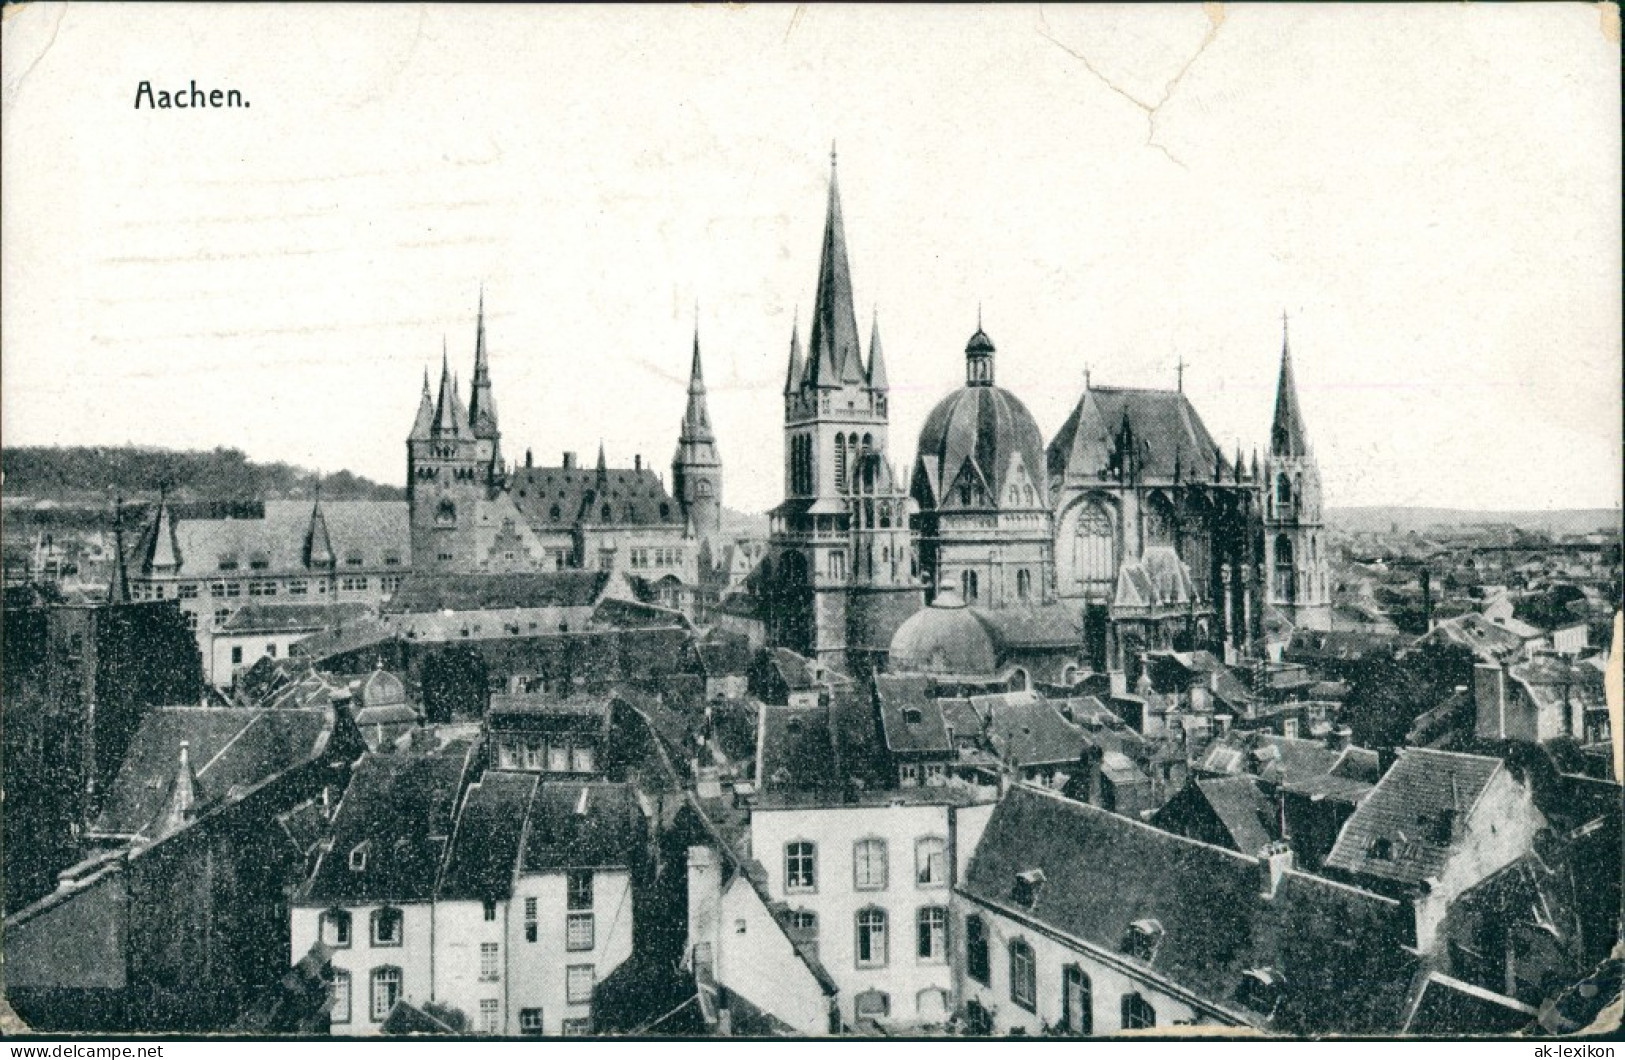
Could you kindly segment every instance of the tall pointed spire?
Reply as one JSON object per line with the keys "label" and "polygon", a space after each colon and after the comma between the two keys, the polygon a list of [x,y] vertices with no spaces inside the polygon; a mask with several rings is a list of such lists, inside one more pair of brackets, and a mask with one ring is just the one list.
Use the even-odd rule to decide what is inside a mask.
{"label": "tall pointed spire", "polygon": [[306,567],[323,568],[331,568],[336,565],[336,557],[333,551],[327,526],[321,505],[320,482],[316,484],[313,506],[304,543],[303,556]]}
{"label": "tall pointed spire", "polygon": [[483,284],[480,291],[477,315],[475,361],[469,409],[469,425],[477,437],[493,437],[498,433],[496,409],[490,377],[483,311]]}
{"label": "tall pointed spire", "polygon": [[155,514],[152,533],[143,554],[142,571],[147,574],[153,571],[170,571],[178,569],[181,564],[177,531],[173,514],[167,502],[167,488],[161,488],[158,508]]}
{"label": "tall pointed spire", "polygon": [[180,744],[178,769],[172,779],[165,802],[150,826],[152,840],[156,841],[174,833],[191,821],[195,815],[195,807],[199,800],[199,783],[190,763],[188,742],[183,740]]}
{"label": "tall pointed spire", "polygon": [[1291,361],[1287,314],[1282,312],[1283,342],[1270,450],[1271,455],[1291,457],[1304,456],[1308,451],[1307,436],[1297,396]]}
{"label": "tall pointed spire", "polygon": [[461,421],[456,413],[456,398],[454,397],[452,375],[449,366],[449,357],[443,335],[443,346],[442,369],[432,431],[436,435],[458,435],[461,430]]}
{"label": "tall pointed spire", "polygon": [[804,369],[799,333],[799,320],[793,322],[788,368],[784,391],[785,396],[789,396],[798,392],[803,381]]}
{"label": "tall pointed spire", "polygon": [[884,390],[888,388],[888,379],[883,355],[881,339],[878,324],[878,309],[873,313],[871,336],[869,347],[869,362],[867,380],[871,389]]}
{"label": "tall pointed spire", "polygon": [[714,441],[709,418],[706,396],[706,389],[703,377],[698,327],[696,322],[693,343],[690,377],[688,389],[688,401],[680,432],[680,444],[689,442],[710,443]]}
{"label": "tall pointed spire", "polygon": [[433,430],[435,419],[435,407],[432,399],[427,365],[425,366],[420,401],[409,438],[411,440],[424,440],[430,437]]}
{"label": "tall pointed spire", "polygon": [[838,387],[844,382],[862,382],[864,378],[853,300],[853,294],[836,171],[835,153],[832,147],[826,220],[808,355],[810,381],[818,387]]}
{"label": "tall pointed spire", "polygon": [[598,452],[596,466],[596,473],[600,479],[607,479],[607,465],[605,447],[603,439],[601,437]]}
{"label": "tall pointed spire", "polygon": [[123,529],[123,499],[120,495],[115,501],[114,538],[114,567],[108,590],[107,598],[109,603],[128,603],[131,599],[125,556]]}

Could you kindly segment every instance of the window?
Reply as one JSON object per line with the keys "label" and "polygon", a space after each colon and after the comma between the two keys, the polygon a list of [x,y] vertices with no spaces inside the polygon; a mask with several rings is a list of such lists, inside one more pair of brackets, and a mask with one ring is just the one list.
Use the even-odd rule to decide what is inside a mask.
{"label": "window", "polygon": [[1026,601],[1030,599],[1031,593],[1031,574],[1025,568],[1017,571],[1016,583],[1017,587],[1017,596],[1019,600]]}
{"label": "window", "polygon": [[278,653],[278,646],[273,642],[267,644],[265,655],[270,658],[276,658]]}
{"label": "window", "polygon": [[985,985],[991,985],[990,970],[990,957],[985,923],[979,915],[972,914],[965,917],[966,972],[972,979]]}
{"label": "window", "polygon": [[199,586],[195,583],[183,583],[178,586],[178,598],[183,599],[194,599],[198,597],[199,593]]}
{"label": "window", "polygon": [[263,570],[269,568],[269,560],[268,556],[262,553],[257,553],[250,556],[249,567],[254,570]]}
{"label": "window", "polygon": [[1384,837],[1377,837],[1372,840],[1368,846],[1368,857],[1374,860],[1388,861],[1392,859],[1392,842]]}
{"label": "window", "polygon": [[590,773],[594,771],[594,750],[591,746],[577,745],[571,748],[571,771],[578,773]]}
{"label": "window", "polygon": [[357,577],[345,577],[341,579],[340,585],[341,591],[366,591],[369,587],[369,578],[362,576]]}
{"label": "window", "polygon": [[1018,1006],[1031,1011],[1036,1011],[1036,972],[1034,950],[1024,939],[1014,939],[1009,946],[1010,976],[1010,999]]}
{"label": "window", "polygon": [[591,1002],[595,981],[594,966],[590,964],[568,965],[566,978],[567,1002],[573,1004]]}
{"label": "window", "polygon": [[243,663],[243,648],[240,646],[233,646],[231,649],[231,661],[234,665]]}
{"label": "window", "polygon": [[1087,502],[1078,512],[1074,542],[1074,581],[1084,587],[1108,588],[1116,575],[1114,526],[1111,516],[1102,505]]}
{"label": "window", "polygon": [[384,908],[372,913],[372,945],[382,947],[402,945],[403,934],[402,913],[398,909]]}
{"label": "window", "polygon": [[931,964],[945,963],[947,959],[947,923],[948,917],[946,907],[923,907],[917,913],[917,956],[920,963]]}
{"label": "window", "polygon": [[494,922],[497,918],[497,906],[496,902],[487,900],[483,904],[483,919],[487,922]]}
{"label": "window", "polygon": [[348,1023],[351,1019],[351,974],[343,969],[334,969],[332,981],[329,985],[330,1013],[331,1023]]}
{"label": "window", "polygon": [[370,1014],[373,1022],[380,1022],[385,1019],[400,997],[401,991],[401,970],[397,967],[385,966],[374,969],[371,974],[371,993]]}
{"label": "window", "polygon": [[1029,909],[1035,904],[1045,881],[1044,873],[1039,869],[1017,873],[1012,892],[1012,898],[1015,903]]}
{"label": "window", "polygon": [[1156,1026],[1156,1012],[1152,1005],[1136,992],[1124,996],[1121,1003],[1121,1027],[1125,1030],[1151,1028]]}
{"label": "window", "polygon": [[289,595],[300,596],[307,595],[308,591],[308,583],[303,580],[292,580],[288,582],[287,588]]}
{"label": "window", "polygon": [[364,565],[364,560],[362,555],[358,552],[349,552],[346,556],[345,562],[347,566],[354,567],[359,567]]}
{"label": "window", "polygon": [[1067,965],[1063,971],[1062,1027],[1065,1032],[1073,1035],[1086,1036],[1093,1033],[1092,992],[1092,981],[1079,965]]}
{"label": "window", "polygon": [[188,629],[194,631],[198,628],[198,615],[194,612],[188,611],[184,613],[185,621]]}
{"label": "window", "polygon": [[918,886],[925,887],[946,885],[947,881],[946,858],[946,841],[939,837],[926,837],[916,843],[916,877]]}
{"label": "window", "polygon": [[522,1036],[539,1036],[544,1034],[543,1010],[539,1008],[521,1008],[519,1016],[519,1031]]}
{"label": "window", "polygon": [[1295,598],[1296,584],[1292,542],[1286,535],[1277,535],[1274,546],[1274,586],[1276,599],[1289,602]]}
{"label": "window", "polygon": [[562,1021],[562,1033],[564,1037],[583,1036],[589,1036],[592,1032],[591,1020],[587,1018],[571,1018]]}
{"label": "window", "polygon": [[538,899],[534,897],[527,897],[524,901],[524,930],[526,943],[534,943],[538,941]]}
{"label": "window", "polygon": [[857,929],[857,966],[861,968],[883,967],[888,963],[887,914],[883,909],[868,908],[858,912],[856,919]]}
{"label": "window", "polygon": [[567,908],[572,911],[592,909],[594,901],[594,873],[590,870],[574,870],[568,873],[567,882]]}
{"label": "window", "polygon": [[224,589],[224,595],[229,598],[236,598],[242,596],[242,583],[238,582],[228,582],[223,583]]}
{"label": "window", "polygon": [[594,919],[591,913],[569,914],[567,918],[567,928],[566,949],[572,951],[582,951],[591,950],[594,945]]}
{"label": "window", "polygon": [[351,944],[351,915],[347,911],[335,909],[322,914],[319,933],[322,942],[336,948],[348,948]]}
{"label": "window", "polygon": [[354,872],[365,871],[369,847],[368,843],[364,841],[355,846],[350,853],[348,862],[350,870]]}
{"label": "window", "polygon": [[979,581],[977,572],[971,571],[964,571],[961,578],[962,584],[962,597],[967,604],[974,603],[978,601]]}
{"label": "window", "polygon": [[218,569],[222,571],[230,571],[238,569],[238,558],[234,555],[229,554],[220,556],[218,560]]}
{"label": "window", "polygon": [[480,1013],[480,1027],[481,1033],[490,1034],[498,1034],[501,1030],[499,1001],[495,999],[481,999],[479,1003]]}
{"label": "window", "polygon": [[276,596],[278,591],[277,583],[269,581],[252,581],[248,583],[249,596],[265,597]]}
{"label": "window", "polygon": [[549,772],[557,772],[561,773],[569,771],[569,748],[567,744],[561,743],[549,743],[547,758]]}
{"label": "window", "polygon": [[882,839],[865,839],[857,842],[854,846],[854,886],[860,890],[873,890],[884,889],[887,885],[886,843]]}
{"label": "window", "polygon": [[497,981],[500,977],[500,951],[499,944],[494,942],[489,942],[480,944],[480,981]]}
{"label": "window", "polygon": [[786,891],[813,891],[816,887],[816,853],[815,846],[812,842],[799,841],[786,844],[785,866]]}
{"label": "window", "polygon": [[401,565],[402,559],[400,552],[393,550],[389,550],[384,553],[383,560],[384,565],[389,566],[397,566]]}
{"label": "window", "polygon": [[870,989],[854,996],[855,1015],[857,1019],[876,1018],[889,1016],[890,1010],[889,995],[882,991]]}
{"label": "window", "polygon": [[1143,919],[1132,922],[1125,934],[1121,951],[1132,957],[1149,963],[1154,959],[1157,947],[1163,935],[1163,929],[1159,921],[1152,919]]}
{"label": "window", "polygon": [[213,614],[213,620],[215,627],[223,626],[229,619],[232,612],[228,609],[218,609]]}

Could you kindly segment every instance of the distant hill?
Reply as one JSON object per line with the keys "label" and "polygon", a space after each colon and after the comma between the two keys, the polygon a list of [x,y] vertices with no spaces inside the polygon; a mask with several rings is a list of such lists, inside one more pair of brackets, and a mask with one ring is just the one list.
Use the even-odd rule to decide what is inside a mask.
{"label": "distant hill", "polygon": [[1621,512],[1617,509],[1585,509],[1526,511],[1486,511],[1439,508],[1374,506],[1368,507],[1328,508],[1324,514],[1329,527],[1347,532],[1388,532],[1396,527],[1399,532],[1421,531],[1431,527],[1457,527],[1477,525],[1510,525],[1523,530],[1561,534],[1600,531],[1620,532]]}
{"label": "distant hill", "polygon": [[312,496],[319,481],[324,498],[394,500],[405,498],[402,488],[380,484],[343,470],[329,475],[283,463],[256,463],[238,449],[217,448],[211,451],[189,451],[136,447],[15,447],[0,451],[0,472],[3,476],[3,496],[11,504],[47,501],[64,506],[106,506],[119,494],[130,500],[154,499],[163,488],[178,502],[203,501],[225,502]]}

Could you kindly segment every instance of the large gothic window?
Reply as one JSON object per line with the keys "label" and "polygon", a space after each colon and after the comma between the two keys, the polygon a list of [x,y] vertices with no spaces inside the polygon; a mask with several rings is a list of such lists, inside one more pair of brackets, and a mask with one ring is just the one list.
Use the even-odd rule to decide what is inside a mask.
{"label": "large gothic window", "polygon": [[1159,494],[1154,494],[1148,498],[1144,514],[1145,524],[1145,538],[1147,544],[1172,544],[1175,537],[1175,515],[1172,504],[1164,497]]}
{"label": "large gothic window", "polygon": [[1291,481],[1287,474],[1282,473],[1277,477],[1276,492],[1276,498],[1278,509],[1283,510],[1289,508],[1292,500],[1293,492]]}
{"label": "large gothic window", "polygon": [[1103,505],[1088,501],[1079,509],[1074,540],[1075,552],[1073,566],[1075,581],[1080,589],[1109,589],[1116,573],[1115,536],[1111,514]]}
{"label": "large gothic window", "polygon": [[847,473],[848,456],[847,451],[847,442],[845,436],[837,435],[835,441],[835,451],[834,456],[836,485],[839,492],[846,493],[848,484]]}
{"label": "large gothic window", "polygon": [[1294,560],[1291,540],[1286,535],[1278,535],[1275,541],[1274,552],[1274,575],[1275,599],[1288,602],[1295,599],[1296,594]]}

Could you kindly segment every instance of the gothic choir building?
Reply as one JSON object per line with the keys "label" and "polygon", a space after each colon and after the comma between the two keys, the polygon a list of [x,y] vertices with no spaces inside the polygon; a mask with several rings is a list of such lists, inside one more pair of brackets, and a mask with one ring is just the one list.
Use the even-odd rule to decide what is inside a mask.
{"label": "gothic choir building", "polygon": [[610,468],[601,444],[594,467],[581,467],[574,453],[565,453],[559,466],[536,466],[528,450],[522,467],[504,464],[481,301],[476,330],[473,381],[467,406],[445,356],[437,394],[431,395],[427,373],[414,425],[407,441],[407,482],[412,569],[430,573],[492,574],[577,569],[609,570],[632,576],[669,606],[687,605],[699,580],[703,549],[718,533],[721,511],[721,463],[708,414],[697,333],[694,344],[687,407],[672,468],[673,497],[655,471],[638,457],[631,468]]}
{"label": "gothic choir building", "polygon": [[897,479],[889,457],[886,371],[876,324],[865,363],[859,345],[840,199],[832,168],[810,343],[805,355],[793,333],[784,395],[785,501],[773,513],[769,559],[760,574],[770,639],[856,673],[884,666],[898,632],[911,666],[928,657],[956,674],[970,664],[961,644],[928,645],[931,629],[959,630],[963,620],[921,618],[901,628],[917,610],[969,608],[1008,655],[1020,654],[1022,637],[1050,645],[1064,633],[1076,647],[1078,659],[1055,659],[1057,671],[1132,672],[1143,652],[1164,648],[1257,651],[1267,627],[1330,628],[1329,587],[1323,548],[1319,475],[1299,406],[1285,337],[1271,443],[1264,467],[1224,456],[1181,385],[1169,391],[1086,385],[1071,414],[1048,445],[1022,400],[996,384],[996,346],[980,325],[965,348],[965,385],[941,400],[924,422],[909,480]]}

